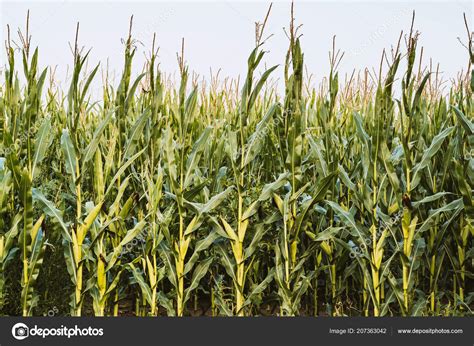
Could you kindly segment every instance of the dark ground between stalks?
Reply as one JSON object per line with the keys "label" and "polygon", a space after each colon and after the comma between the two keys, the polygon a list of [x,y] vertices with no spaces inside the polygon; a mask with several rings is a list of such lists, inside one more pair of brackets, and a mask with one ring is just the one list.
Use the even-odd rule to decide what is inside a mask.
{"label": "dark ground between stalks", "polygon": [[[69,300],[74,288],[72,284],[64,262],[62,245],[53,238],[47,246],[42,269],[38,279],[39,292],[44,292],[40,297],[39,302],[34,311],[34,316],[70,316]],[[0,315],[7,316],[21,316],[21,306],[20,302],[21,288],[20,281],[22,264],[20,259],[17,255],[10,265],[7,277],[6,290],[9,294],[6,300],[4,308],[0,311]],[[187,304],[188,308],[185,315],[194,317],[203,316],[212,316],[211,300],[205,296],[198,298],[197,309],[194,309],[194,296]],[[125,297],[119,301],[119,316],[135,316],[135,298],[127,292]],[[269,316],[278,316],[280,311],[277,299],[266,303],[262,303],[259,310],[252,315]],[[318,316],[328,316],[327,306],[323,300],[325,290],[321,287],[318,291],[320,299],[318,306]],[[91,297],[86,295],[83,307],[83,316],[94,316]],[[300,311],[300,316],[314,316],[314,304],[308,301]],[[158,316],[167,316],[167,311],[162,307],[158,307]],[[353,315],[360,315],[360,312],[353,310]],[[111,311],[106,315],[112,315]]]}
{"label": "dark ground between stalks", "polygon": [[[55,244],[48,246],[44,259],[44,271],[40,272],[38,283],[40,290],[44,295],[40,296],[38,305],[35,309],[34,316],[70,316],[69,300],[74,288],[71,282],[65,265],[61,245]],[[21,316],[21,308],[20,301],[21,287],[18,279],[21,275],[21,262],[18,255],[11,264],[6,285],[10,294],[0,315],[13,316]],[[194,308],[194,297],[188,302],[185,316],[196,317],[204,316],[211,317],[212,313],[211,300],[206,296],[199,296],[197,303],[197,309]],[[125,297],[119,301],[119,316],[136,316],[135,310],[136,306],[135,299],[130,292],[125,292]],[[271,301],[263,302],[256,312],[255,310],[252,316],[277,316],[281,314],[277,299]],[[323,317],[331,315],[328,310],[330,302],[326,302],[324,298],[325,294],[323,286],[318,291],[318,308],[317,316]],[[342,304],[344,314],[351,316],[363,316],[363,312],[354,306],[354,302],[347,299]],[[314,316],[314,303],[307,298],[299,312],[299,316]],[[83,316],[94,316],[91,298],[86,295],[83,308]],[[167,316],[167,311],[162,307],[158,307],[158,316]],[[474,303],[469,307],[474,311]],[[340,298],[346,298],[344,293]],[[106,315],[111,316],[111,310]],[[448,300],[443,303],[448,305]],[[51,277],[56,278],[51,281]]]}
{"label": "dark ground between stalks", "polygon": [[[74,288],[72,284],[64,262],[62,247],[57,239],[52,238],[44,256],[44,264],[38,279],[39,292],[44,292],[40,297],[38,305],[34,311],[34,316],[70,316],[69,300]],[[6,291],[10,293],[6,300],[5,306],[0,312],[0,316],[21,316],[20,296],[21,292],[20,282],[22,263],[17,255],[11,263],[8,273],[6,285]],[[213,316],[210,298],[206,296],[199,296],[196,310],[194,306],[194,295],[187,304],[186,316],[197,317],[204,316],[209,317]],[[252,316],[276,316],[280,315],[279,301],[274,296],[272,300],[268,300],[253,310]],[[119,316],[136,316],[135,310],[136,304],[130,287],[119,302]],[[341,293],[340,298],[343,302],[337,304],[345,315],[352,316],[363,316],[364,314],[354,301],[349,300],[345,293]],[[331,302],[325,300],[325,288],[321,286],[318,290],[318,303],[317,316],[323,317],[332,315],[329,311]],[[314,303],[310,299],[312,295],[307,295],[298,316],[315,316],[314,309]],[[83,307],[83,316],[94,316],[92,305],[92,299],[86,295]],[[466,292],[474,290],[474,280],[468,279],[466,283]],[[158,316],[167,316],[167,311],[162,307],[158,307]],[[442,305],[448,304],[450,300],[445,300]],[[106,314],[112,316],[111,308]],[[474,304],[470,304],[470,309],[474,310]]]}
{"label": "dark ground between stalks", "polygon": [[[210,300],[202,298],[198,303],[196,311],[193,306],[193,302],[189,303],[185,316],[194,317],[212,317],[212,309]],[[131,299],[124,299],[119,304],[119,316],[124,317],[129,317],[136,316],[135,311],[135,302]],[[278,304],[263,304],[258,311],[260,312],[254,316],[279,316],[279,308]],[[326,305],[322,304],[319,307],[320,311],[317,315],[322,317],[329,316],[324,310]],[[159,307],[157,316],[167,316],[167,312],[165,308]],[[93,316],[93,311],[91,306],[86,306],[84,311],[86,315]],[[309,310],[300,310],[300,316],[314,316]]]}

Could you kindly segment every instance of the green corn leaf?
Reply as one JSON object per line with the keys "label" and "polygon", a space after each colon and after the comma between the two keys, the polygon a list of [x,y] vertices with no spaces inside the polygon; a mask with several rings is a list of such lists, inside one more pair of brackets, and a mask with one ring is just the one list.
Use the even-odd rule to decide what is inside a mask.
{"label": "green corn leaf", "polygon": [[101,139],[103,133],[110,121],[115,110],[114,108],[113,110],[109,110],[105,118],[101,122],[97,128],[94,132],[93,136],[91,141],[86,148],[83,154],[82,165],[82,171],[85,171],[85,165],[93,158]]}
{"label": "green corn leaf", "polygon": [[152,304],[152,291],[150,287],[146,282],[143,276],[138,270],[132,263],[130,263],[126,265],[129,268],[133,275],[133,277],[138,284],[143,295],[143,296],[150,305]]}
{"label": "green corn leaf", "polygon": [[276,269],[272,268],[267,275],[263,281],[254,288],[251,291],[248,295],[246,300],[244,304],[244,306],[251,304],[253,299],[257,296],[263,293],[270,283],[274,280],[275,270]]}
{"label": "green corn leaf", "polygon": [[255,131],[252,135],[245,149],[244,159],[243,166],[247,165],[261,152],[264,140],[268,134],[269,130],[267,126],[271,120],[280,108],[280,104],[274,103],[270,108],[259,123],[258,123]]}
{"label": "green corn leaf", "polygon": [[196,167],[208,142],[209,137],[211,133],[212,129],[211,127],[207,127],[196,142],[194,143],[193,148],[186,162],[186,169],[183,187],[185,189],[190,185],[194,170]]}
{"label": "green corn leaf", "polygon": [[273,196],[274,191],[275,192],[286,184],[290,175],[289,171],[284,173],[281,173],[277,179],[277,180],[264,186],[260,195],[258,199],[260,201],[264,201],[268,199]]}
{"label": "green corn leaf", "polygon": [[114,186],[115,182],[119,179],[128,167],[142,154],[143,154],[146,149],[147,148],[142,149],[142,150],[135,154],[131,157],[119,168],[114,176],[109,183],[109,185],[105,193],[106,197],[110,192]]}
{"label": "green corn leaf", "polygon": [[461,125],[468,134],[469,135],[474,135],[474,125],[473,121],[468,119],[463,113],[463,112],[456,107],[452,105],[452,109],[454,109],[456,115]]}
{"label": "green corn leaf", "polygon": [[61,145],[64,157],[66,170],[69,175],[70,175],[72,179],[70,184],[73,190],[76,183],[77,178],[76,163],[76,153],[71,139],[69,133],[69,129],[64,129],[62,133],[61,140]]}
{"label": "green corn leaf", "polygon": [[263,236],[266,232],[266,228],[261,224],[257,224],[256,226],[255,224],[255,229],[256,229],[251,242],[246,248],[244,252],[244,260],[252,256],[257,248],[260,243],[261,245],[261,240]]}
{"label": "green corn leaf", "polygon": [[189,259],[186,263],[184,271],[184,275],[191,271],[194,266],[194,264],[198,261],[200,253],[205,250],[209,248],[219,237],[219,234],[215,231],[211,231],[205,238],[200,240],[197,242],[193,253]]}
{"label": "green corn leaf", "polygon": [[143,130],[146,124],[146,123],[150,116],[150,112],[147,108],[142,114],[136,121],[132,127],[130,131],[129,136],[125,150],[123,156],[126,159],[130,158],[134,153],[140,139],[143,134]]}
{"label": "green corn leaf", "polygon": [[189,285],[185,292],[183,303],[184,304],[188,301],[193,290],[194,290],[198,287],[199,283],[204,276],[208,273],[209,268],[213,261],[213,257],[207,257],[209,258],[205,259],[197,265],[193,272],[193,274]]}
{"label": "green corn leaf", "polygon": [[35,201],[40,204],[41,208],[45,214],[55,219],[61,228],[64,239],[68,242],[72,242],[72,239],[69,233],[67,224],[64,222],[61,211],[54,206],[54,204],[45,197],[40,190],[34,188],[32,191],[32,196]]}
{"label": "green corn leaf", "polygon": [[46,118],[37,133],[35,140],[35,150],[33,159],[32,170],[32,176],[34,180],[36,168],[41,162],[45,158],[46,152],[50,146],[52,141],[51,130],[51,120],[48,118]]}
{"label": "green corn leaf", "polygon": [[206,203],[205,204],[195,203],[188,202],[188,204],[192,206],[199,214],[200,215],[206,214],[218,207],[224,200],[228,198],[229,194],[231,193],[234,188],[233,185],[222,192],[214,196]]}
{"label": "green corn leaf", "polygon": [[348,212],[343,209],[337,204],[331,201],[327,201],[327,203],[336,213],[341,219],[341,220],[348,228],[350,232],[354,237],[358,238],[359,241],[364,242],[365,237],[364,239],[363,233],[361,229],[356,223],[351,213]]}
{"label": "green corn leaf", "polygon": [[421,179],[420,174],[421,176],[421,171],[429,165],[430,161],[434,155],[438,152],[445,139],[454,131],[454,127],[450,127],[445,129],[436,135],[433,139],[429,147],[425,150],[421,159],[413,168],[414,171],[413,176],[411,187],[412,190],[418,185]]}
{"label": "green corn leaf", "polygon": [[105,270],[108,271],[114,266],[124,246],[138,236],[145,226],[146,224],[145,220],[143,220],[138,223],[130,230],[128,231],[124,237],[116,247],[114,247],[113,252],[107,256],[107,266]]}

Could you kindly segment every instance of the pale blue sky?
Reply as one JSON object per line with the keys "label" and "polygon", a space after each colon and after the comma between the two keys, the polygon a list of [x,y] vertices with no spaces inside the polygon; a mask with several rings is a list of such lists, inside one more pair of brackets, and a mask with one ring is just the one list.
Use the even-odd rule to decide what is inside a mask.
{"label": "pale blue sky", "polygon": [[[159,58],[163,70],[169,74],[177,70],[176,55],[184,36],[186,43],[186,59],[192,71],[208,77],[210,67],[215,71],[221,68],[221,76],[235,77],[245,73],[247,57],[254,44],[254,21],[262,21],[269,3],[265,1],[250,1],[178,2],[150,1],[138,3],[123,1],[57,1],[53,2],[33,1],[1,1],[1,32],[5,35],[6,24],[10,25],[16,39],[16,29],[24,24],[27,8],[31,13],[30,29],[33,36],[32,45],[40,47],[40,66],[58,65],[56,78],[65,79],[67,67],[73,59],[67,42],[73,42],[76,22],[80,21],[80,44],[93,50],[90,56],[90,66],[100,61],[104,67],[108,56],[110,69],[121,72],[123,45],[120,40],[127,35],[129,16],[134,15],[134,36],[145,44],[138,46],[135,73],[140,69],[144,61],[144,52],[149,52],[153,32],[157,32],[157,43],[160,47]],[[451,78],[467,66],[467,53],[456,38],[467,39],[462,16],[464,11],[472,21],[473,1],[429,1],[391,2],[385,1],[371,2],[349,1],[295,1],[295,13],[297,22],[302,24],[302,45],[308,70],[313,73],[316,83],[328,74],[328,52],[331,47],[333,34],[337,36],[337,46],[346,53],[340,68],[342,73],[350,73],[353,68],[378,67],[382,50],[396,43],[401,30],[409,31],[412,9],[416,10],[416,27],[421,33],[420,44],[424,46],[424,55],[426,64],[432,57],[434,64],[439,62],[445,79]],[[285,1],[276,1],[273,6],[266,33],[274,35],[265,46],[269,52],[264,61],[269,65],[283,63],[288,43],[282,29],[288,26],[290,4]],[[2,48],[0,65],[3,69],[5,54]],[[273,76],[281,77],[284,71],[280,67]]]}

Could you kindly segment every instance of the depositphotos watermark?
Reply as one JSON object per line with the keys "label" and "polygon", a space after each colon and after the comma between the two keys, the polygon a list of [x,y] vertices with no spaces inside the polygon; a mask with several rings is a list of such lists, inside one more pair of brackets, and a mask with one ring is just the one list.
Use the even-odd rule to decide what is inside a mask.
{"label": "depositphotos watermark", "polygon": [[91,337],[100,337],[104,335],[103,328],[95,328],[89,327],[85,328],[81,328],[76,325],[72,328],[67,327],[63,325],[59,327],[55,328],[41,328],[36,325],[30,329],[25,323],[16,323],[12,328],[11,332],[13,337],[17,340],[21,340],[25,339],[29,337],[40,337],[44,338],[49,337],[65,337],[69,338],[74,337],[81,337],[86,336]]}

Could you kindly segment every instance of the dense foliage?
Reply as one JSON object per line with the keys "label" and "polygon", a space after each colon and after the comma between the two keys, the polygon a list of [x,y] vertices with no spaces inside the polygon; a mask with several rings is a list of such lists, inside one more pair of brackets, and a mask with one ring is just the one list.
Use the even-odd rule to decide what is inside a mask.
{"label": "dense foliage", "polygon": [[[283,65],[261,70],[265,59],[263,25],[257,24],[256,44],[248,59],[248,71],[241,87],[235,82],[208,86],[194,82],[181,52],[179,59],[180,80],[175,88],[159,71],[155,47],[141,75],[132,77],[132,62],[136,50],[131,32],[126,40],[123,74],[116,88],[105,79],[101,102],[92,102],[89,92],[100,66],[86,72],[88,54],[75,46],[70,88],[64,93],[46,82],[52,71],[38,67],[38,49],[32,50],[29,33],[20,34],[22,46],[15,50],[7,39],[7,62],[0,91],[0,312],[10,315],[120,315],[271,315],[472,315],[473,304],[474,214],[473,202],[474,172],[473,75],[463,74],[443,93],[436,71],[419,67],[418,35],[412,28],[382,60],[379,76],[355,74],[341,86],[337,70],[342,54],[333,48],[329,76],[318,90],[308,87],[300,38],[292,20],[288,32],[289,48]],[[283,74],[285,89],[282,97],[269,80]],[[474,62],[472,35],[468,29],[469,70]]]}

